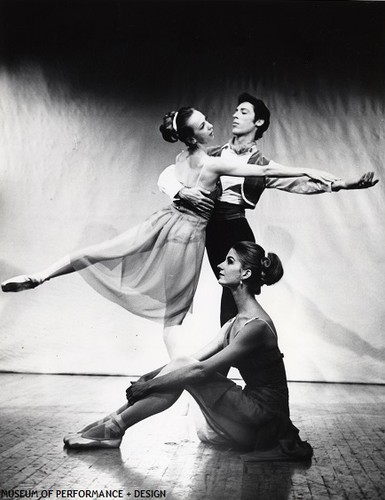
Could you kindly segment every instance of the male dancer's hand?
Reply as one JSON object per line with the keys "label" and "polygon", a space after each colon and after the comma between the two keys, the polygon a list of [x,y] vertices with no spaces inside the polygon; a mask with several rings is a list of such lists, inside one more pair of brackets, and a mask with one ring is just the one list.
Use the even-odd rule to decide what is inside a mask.
{"label": "male dancer's hand", "polygon": [[374,172],[368,172],[364,174],[358,179],[356,177],[355,179],[339,180],[332,182],[332,191],[338,191],[341,189],[349,190],[356,189],[364,189],[372,187],[378,183],[379,179],[374,179]]}
{"label": "male dancer's hand", "polygon": [[178,193],[180,199],[187,201],[190,204],[195,207],[196,211],[200,214],[208,216],[213,208],[214,206],[214,201],[207,197],[211,193],[207,190],[202,188],[194,187],[188,188],[186,187],[181,189]]}

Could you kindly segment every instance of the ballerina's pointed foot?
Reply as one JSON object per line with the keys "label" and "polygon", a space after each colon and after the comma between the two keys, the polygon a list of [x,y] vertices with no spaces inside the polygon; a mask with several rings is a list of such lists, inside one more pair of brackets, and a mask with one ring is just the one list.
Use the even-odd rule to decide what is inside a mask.
{"label": "ballerina's pointed foot", "polygon": [[117,412],[113,412],[105,417],[90,424],[89,424],[80,430],[78,431],[74,431],[70,432],[63,437],[63,441],[66,445],[70,438],[81,436],[83,434],[96,427],[104,424],[109,420],[118,418]]}
{"label": "ballerina's pointed foot", "polygon": [[81,432],[75,432],[75,431],[73,432],[68,434],[63,437],[63,441],[65,445],[67,445],[70,439],[81,436]]}
{"label": "ballerina's pointed foot", "polygon": [[123,419],[119,415],[115,415],[109,417],[101,423],[94,426],[90,425],[89,430],[85,431],[84,430],[79,433],[71,435],[67,435],[64,439],[65,445],[70,448],[84,449],[99,448],[117,448],[121,445],[122,438],[125,432]]}
{"label": "ballerina's pointed foot", "polygon": [[35,278],[23,275],[22,276],[18,276],[10,279],[2,283],[1,286],[3,292],[18,292],[35,288],[43,282]]}
{"label": "ballerina's pointed foot", "polygon": [[92,449],[99,448],[110,449],[119,448],[122,438],[110,438],[106,439],[90,438],[86,438],[79,434],[77,435],[73,435],[66,440],[65,443],[68,448],[79,449]]}

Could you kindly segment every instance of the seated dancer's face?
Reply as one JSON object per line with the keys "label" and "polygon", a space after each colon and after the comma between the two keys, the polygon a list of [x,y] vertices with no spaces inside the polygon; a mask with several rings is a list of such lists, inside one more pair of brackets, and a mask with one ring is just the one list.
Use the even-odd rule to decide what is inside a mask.
{"label": "seated dancer's face", "polygon": [[219,273],[218,283],[223,286],[230,287],[235,287],[239,285],[242,277],[242,266],[238,256],[234,249],[230,249],[225,259],[222,263],[218,265]]}
{"label": "seated dancer's face", "polygon": [[243,102],[237,106],[236,110],[233,115],[232,131],[233,135],[244,135],[248,134],[256,129],[255,116],[254,108],[252,104],[248,102]]}
{"label": "seated dancer's face", "polygon": [[206,144],[211,143],[214,137],[213,126],[208,120],[206,116],[198,110],[194,110],[193,114],[192,114],[187,123],[187,125],[191,127],[193,131],[193,136],[196,140],[198,144]]}

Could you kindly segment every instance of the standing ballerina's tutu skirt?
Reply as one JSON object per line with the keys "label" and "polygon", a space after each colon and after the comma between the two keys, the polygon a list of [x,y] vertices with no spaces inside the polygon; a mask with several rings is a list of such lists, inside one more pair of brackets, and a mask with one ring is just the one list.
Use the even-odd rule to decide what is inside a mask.
{"label": "standing ballerina's tutu skirt", "polygon": [[[92,287],[102,295],[136,315],[171,326],[181,324],[191,306],[198,282],[205,248],[205,232],[208,219],[194,212],[193,208],[184,206],[182,202],[177,202],[155,213],[145,221],[111,240],[92,247],[90,254],[80,253],[71,254],[71,264]],[[211,199],[216,199],[219,187],[210,194]]]}

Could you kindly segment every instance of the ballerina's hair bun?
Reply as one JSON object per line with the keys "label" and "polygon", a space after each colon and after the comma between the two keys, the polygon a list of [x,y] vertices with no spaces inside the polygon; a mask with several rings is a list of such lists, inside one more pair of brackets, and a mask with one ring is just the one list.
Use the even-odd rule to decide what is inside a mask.
{"label": "ballerina's hair bun", "polygon": [[190,118],[194,112],[194,108],[190,107],[182,107],[177,112],[171,111],[164,116],[162,125],[159,128],[164,140],[173,143],[177,142],[178,140],[186,144],[190,150],[197,146],[192,140],[194,133],[192,127],[188,125]]}
{"label": "ballerina's hair bun", "polygon": [[174,127],[175,123],[175,118],[178,112],[172,111],[168,113],[163,117],[163,122],[160,126],[159,129],[161,133],[164,140],[168,142],[173,143],[177,142],[179,138],[178,133]]}
{"label": "ballerina's hair bun", "polygon": [[269,252],[266,257],[263,258],[261,263],[262,265],[261,278],[262,276],[262,283],[268,286],[274,284],[280,280],[283,275],[283,269],[281,261],[278,256],[274,253]]}
{"label": "ballerina's hair bun", "polygon": [[242,241],[237,243],[232,247],[238,255],[241,264],[244,269],[250,269],[251,276],[243,282],[248,285],[251,292],[256,295],[259,295],[261,291],[261,286],[265,285],[269,286],[279,281],[283,275],[283,269],[282,264],[278,256],[274,253],[269,253],[265,256],[265,250],[259,245],[253,242],[246,241]]}

